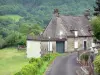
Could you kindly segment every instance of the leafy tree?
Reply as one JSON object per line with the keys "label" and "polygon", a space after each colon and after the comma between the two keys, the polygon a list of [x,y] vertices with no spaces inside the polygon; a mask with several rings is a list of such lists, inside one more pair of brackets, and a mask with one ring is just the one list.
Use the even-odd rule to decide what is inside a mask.
{"label": "leafy tree", "polygon": [[0,35],[0,48],[2,48],[6,45],[6,41],[2,38],[2,35]]}
{"label": "leafy tree", "polygon": [[16,45],[18,40],[19,40],[18,33],[16,32],[11,32],[5,39],[6,43],[7,41],[7,46],[11,46]]}
{"label": "leafy tree", "polygon": [[100,75],[100,55],[96,57],[94,61],[94,63],[95,69],[94,69],[98,74],[99,75]]}
{"label": "leafy tree", "polygon": [[36,35],[38,35],[44,30],[40,27],[42,26],[36,25],[34,25],[31,30],[33,30],[30,32],[32,32]]}
{"label": "leafy tree", "polygon": [[26,45],[26,41],[27,37],[25,35],[21,36],[23,35],[19,36],[19,38],[17,42],[17,45]]}
{"label": "leafy tree", "polygon": [[94,7],[95,13],[94,11],[94,15],[98,16],[99,14],[100,16],[100,0],[96,0],[96,7]]}
{"label": "leafy tree", "polygon": [[[20,44],[24,44],[24,46],[26,42],[26,38],[27,34],[29,34],[33,36],[39,35],[43,30],[43,29],[50,21],[52,17],[53,11],[53,9],[58,8],[60,10],[60,14],[75,15],[80,15],[80,14],[82,15],[85,9],[90,8],[92,13],[93,13],[93,7],[95,3],[95,0],[58,0],[60,1],[56,0],[0,0],[0,34],[2,37],[0,39],[2,42],[3,43],[0,43],[1,44],[3,45],[0,47],[15,45]],[[1,15],[6,17],[6,15],[18,15],[22,17],[21,19],[16,22],[13,19],[9,18],[5,18],[1,17]],[[97,37],[97,33],[95,33]],[[16,19],[15,16],[14,18]]]}
{"label": "leafy tree", "polygon": [[100,17],[96,17],[96,18],[92,20],[92,24],[95,37],[100,40]]}

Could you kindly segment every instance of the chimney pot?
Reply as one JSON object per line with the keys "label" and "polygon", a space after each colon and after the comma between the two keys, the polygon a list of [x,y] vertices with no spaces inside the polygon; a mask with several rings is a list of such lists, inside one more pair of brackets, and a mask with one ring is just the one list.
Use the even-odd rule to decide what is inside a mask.
{"label": "chimney pot", "polygon": [[54,15],[57,17],[59,17],[59,10],[58,9],[54,9]]}

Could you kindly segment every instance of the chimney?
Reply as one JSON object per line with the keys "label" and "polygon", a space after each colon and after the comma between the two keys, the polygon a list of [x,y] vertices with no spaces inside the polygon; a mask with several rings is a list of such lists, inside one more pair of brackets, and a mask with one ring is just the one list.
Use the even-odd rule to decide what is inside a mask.
{"label": "chimney", "polygon": [[59,10],[58,9],[54,9],[54,13],[53,14],[57,17],[59,17]]}
{"label": "chimney", "polygon": [[84,15],[88,20],[90,16],[90,9],[86,9],[88,10],[85,10]]}

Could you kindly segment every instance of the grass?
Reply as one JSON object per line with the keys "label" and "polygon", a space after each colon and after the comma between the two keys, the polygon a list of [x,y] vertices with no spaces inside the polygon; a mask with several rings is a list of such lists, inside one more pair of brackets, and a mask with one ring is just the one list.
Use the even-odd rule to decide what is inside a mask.
{"label": "grass", "polygon": [[40,69],[40,73],[37,75],[45,75],[45,73],[49,66],[50,66],[57,56],[60,56],[62,54],[51,54],[51,57],[49,61],[44,62],[44,64]]}
{"label": "grass", "polygon": [[14,20],[14,22],[18,22],[22,17],[18,15],[3,15],[5,16],[0,16],[0,19],[6,20],[9,19]]}
{"label": "grass", "polygon": [[0,49],[0,75],[13,75],[17,72],[20,71],[21,68],[26,64],[28,64],[28,59],[26,57],[25,51],[17,51],[17,49],[15,48],[6,48],[4,49]]}
{"label": "grass", "polygon": [[43,64],[42,67],[40,69],[39,73],[36,75],[43,75],[46,69],[47,69],[48,63],[49,62],[44,62],[44,66]]}

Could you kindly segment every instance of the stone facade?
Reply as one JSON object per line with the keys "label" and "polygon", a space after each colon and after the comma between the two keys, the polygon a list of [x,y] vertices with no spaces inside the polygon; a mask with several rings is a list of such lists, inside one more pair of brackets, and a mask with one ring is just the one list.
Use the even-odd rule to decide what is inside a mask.
{"label": "stone facade", "polygon": [[[74,46],[75,39],[78,43],[78,49],[76,50],[84,50],[84,41],[86,41],[86,46],[88,50],[90,48],[92,43],[93,43],[93,38],[91,37],[80,37],[78,38],[67,38],[67,40],[65,42],[65,49],[64,47],[65,51],[63,52],[70,52],[75,51]],[[42,41],[41,44],[41,50],[44,52],[48,52],[48,41]],[[51,41],[52,43],[52,48],[53,52],[56,52],[56,41]]]}
{"label": "stone facade", "polygon": [[[41,50],[43,53],[44,54],[48,52],[48,43],[49,41],[45,41],[42,41],[41,44]],[[51,43],[52,43],[52,52],[56,52],[56,41],[50,41]]]}

